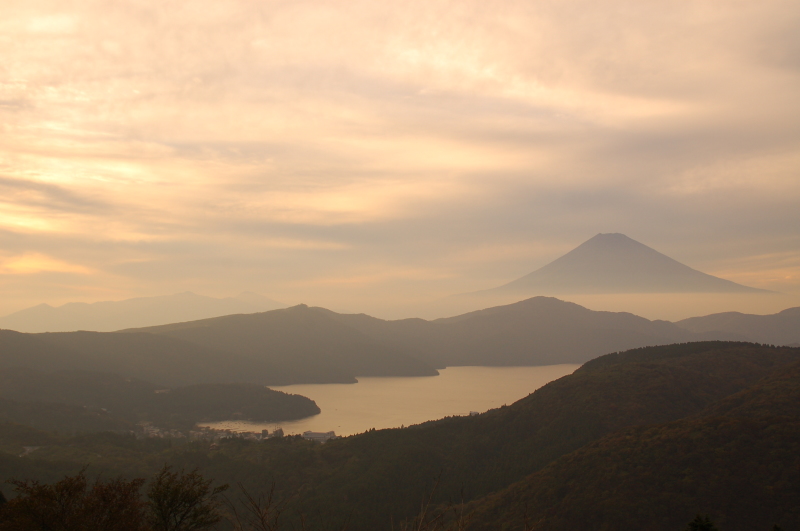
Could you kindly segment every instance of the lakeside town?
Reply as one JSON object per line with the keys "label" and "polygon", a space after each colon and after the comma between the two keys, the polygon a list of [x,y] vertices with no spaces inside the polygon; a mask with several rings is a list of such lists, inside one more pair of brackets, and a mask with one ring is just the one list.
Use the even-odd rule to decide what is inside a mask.
{"label": "lakeside town", "polygon": [[[237,431],[229,429],[218,429],[205,426],[196,426],[187,432],[176,429],[167,429],[158,427],[148,422],[142,422],[137,426],[141,429],[136,435],[145,438],[161,438],[199,440],[214,442],[224,439],[230,439],[234,438],[259,441],[274,438],[281,438],[285,436],[283,429],[279,426],[271,432],[266,428],[259,432],[249,431]],[[301,435],[305,439],[320,442],[325,442],[329,440],[339,438],[334,431],[322,432],[306,431]]]}
{"label": "lakeside town", "polygon": [[[214,441],[234,438],[259,441],[274,438],[280,438],[285,436],[284,430],[278,426],[271,433],[267,428],[260,431],[238,431],[227,428],[221,429],[208,426],[194,426],[192,430],[184,431],[173,428],[161,428],[147,421],[142,421],[137,424],[137,436],[144,438],[163,438]],[[342,437],[336,435],[334,431],[323,432],[305,431],[300,435],[305,439],[320,442],[324,442]],[[469,411],[469,417],[479,416],[479,411]]]}

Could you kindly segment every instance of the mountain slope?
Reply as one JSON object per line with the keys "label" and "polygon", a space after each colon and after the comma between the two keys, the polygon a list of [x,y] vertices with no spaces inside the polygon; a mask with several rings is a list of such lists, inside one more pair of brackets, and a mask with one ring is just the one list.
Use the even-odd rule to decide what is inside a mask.
{"label": "mountain slope", "polygon": [[36,334],[26,334],[0,329],[0,368],[17,367],[56,370],[79,370],[114,373],[170,386],[195,384],[244,382],[277,385],[297,383],[354,383],[356,376],[423,376],[439,374],[430,365],[373,340],[353,329],[303,307],[256,314],[229,316],[148,329],[119,332],[67,332]]}
{"label": "mountain slope", "polygon": [[800,523],[800,478],[797,456],[800,451],[800,423],[795,419],[713,417],[681,420],[665,425],[632,428],[615,433],[562,458],[522,482],[483,501],[474,512],[469,531],[522,529],[525,522],[543,531],[648,529],[654,531],[682,529],[697,513],[708,514],[721,530],[733,531],[770,530],[775,523],[786,529],[796,529]]}
{"label": "mountain slope", "polygon": [[253,293],[243,293],[235,297],[225,298],[206,297],[189,292],[166,296],[137,298],[120,301],[109,301],[93,303],[69,303],[55,308],[45,304],[22,310],[0,318],[0,328],[4,328],[29,333],[85,330],[98,331],[108,331],[186,321],[238,313],[250,313],[282,308],[287,305]]}
{"label": "mountain slope", "polygon": [[[775,370],[800,360],[800,351],[737,343],[708,342],[637,349],[620,356],[602,357],[569,375],[547,385],[514,404],[474,417],[457,417],[403,430],[383,430],[328,443],[320,451],[319,461],[309,466],[318,470],[295,469],[301,484],[287,486],[290,492],[304,484],[304,506],[340,508],[343,518],[353,507],[347,500],[358,500],[351,522],[351,529],[389,529],[388,515],[394,515],[395,520],[415,514],[431,478],[441,475],[433,503],[480,498],[547,466],[554,460],[618,430],[631,426],[669,422],[693,415],[721,399],[741,391]],[[277,467],[281,458],[275,455],[269,465]]]}
{"label": "mountain slope", "polygon": [[795,343],[800,343],[800,307],[790,308],[776,314],[768,315],[755,315],[736,312],[727,312],[685,319],[674,323],[680,327],[696,333],[724,332],[741,334],[750,340],[763,343],[781,345],[789,345]]}
{"label": "mountain slope", "polygon": [[95,332],[71,332],[36,334],[26,334],[0,329],[0,368],[19,368],[58,370],[79,370],[114,373],[129,377],[145,380],[164,386],[187,385],[197,383],[247,382],[264,383],[285,377],[277,368],[262,360],[253,360],[238,356],[232,356],[201,346],[171,338],[142,333],[127,334]]}
{"label": "mountain slope", "polygon": [[408,354],[406,349],[396,348],[370,337],[330,316],[333,312],[316,311],[303,304],[292,308],[248,315],[234,315],[203,320],[124,331],[167,337],[250,359],[266,360],[286,375],[286,383],[336,381],[325,375],[347,374],[358,376],[430,376],[438,374],[430,365]]}
{"label": "mountain slope", "polygon": [[538,295],[580,293],[695,293],[699,292],[718,293],[757,293],[766,291],[741,285],[695,270],[644,245],[622,234],[598,234],[563,256],[535,271],[500,287],[479,292],[471,295],[487,295],[509,293],[531,296]]}
{"label": "mountain slope", "polygon": [[775,523],[788,530],[800,526],[800,385],[800,363],[794,363],[772,373],[751,387],[716,402],[691,417],[666,424],[628,428],[611,434],[555,461],[540,471],[500,492],[475,503],[471,531],[515,529],[525,522],[545,531],[580,529],[626,530],[633,529],[669,530],[682,528],[698,513],[709,514],[721,529],[736,531],[768,529]]}
{"label": "mountain slope", "polygon": [[[24,404],[35,404],[41,409],[46,406],[57,411],[66,406],[82,407],[87,414],[93,412],[102,418],[111,416],[129,423],[131,427],[141,420],[151,421],[162,427],[176,427],[191,428],[196,422],[226,420],[236,417],[265,422],[300,419],[321,412],[313,401],[305,397],[276,391],[257,384],[198,384],[167,389],[149,382],[115,374],[83,371],[59,371],[51,373],[29,369],[0,369],[0,401],[0,416],[13,417],[5,413],[15,410],[6,402],[13,399],[18,410]],[[75,427],[80,431],[92,431],[87,427]],[[15,419],[16,423],[28,423],[26,419]],[[40,421],[36,425],[45,429],[45,424]]]}
{"label": "mountain slope", "polygon": [[664,321],[652,321],[627,313],[592,311],[576,304],[546,297],[536,297],[516,303],[486,309],[450,318],[427,321],[420,319],[386,321],[363,315],[336,314],[323,309],[315,309],[376,339],[403,349],[408,349],[418,357],[438,367],[468,365],[502,366],[568,363],[581,363],[605,353],[639,347],[709,339],[742,339],[740,335],[728,332],[696,334]]}
{"label": "mountain slope", "polygon": [[421,376],[438,374],[434,367],[475,365],[492,366],[539,365],[584,362],[602,354],[640,347],[709,339],[722,340],[747,339],[736,331],[694,332],[665,321],[652,321],[627,313],[599,312],[553,298],[536,297],[513,304],[490,308],[450,318],[427,321],[420,319],[387,321],[364,315],[339,314],[326,309],[301,306],[255,314],[233,315],[111,333],[85,332],[24,334],[0,330],[0,367],[46,367],[56,370],[84,370],[116,373],[170,386],[197,383],[249,382],[267,384],[354,382],[357,376]]}

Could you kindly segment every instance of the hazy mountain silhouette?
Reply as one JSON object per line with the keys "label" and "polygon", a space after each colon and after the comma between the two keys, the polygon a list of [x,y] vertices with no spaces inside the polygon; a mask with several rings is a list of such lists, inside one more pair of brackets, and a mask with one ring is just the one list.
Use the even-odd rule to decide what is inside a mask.
{"label": "hazy mountain silhouette", "polygon": [[251,313],[283,308],[287,305],[254,293],[243,293],[235,297],[217,298],[198,295],[190,292],[166,296],[135,298],[119,301],[108,301],[93,303],[70,303],[57,307],[41,304],[0,318],[0,327],[23,332],[56,332],[81,330],[100,331],[113,331],[122,329],[172,323],[240,313]]}
{"label": "hazy mountain silhouette", "polygon": [[[593,311],[576,304],[549,297],[536,297],[520,302],[433,321],[414,319],[388,321],[361,314],[341,314],[322,308],[313,308],[303,305],[261,313],[233,315],[117,332],[72,332],[27,334],[0,330],[0,368],[21,367],[36,369],[109,372],[171,386],[205,383],[247,382],[268,384],[355,382],[357,376],[420,376],[437,374],[435,368],[472,365],[494,366],[537,365],[584,362],[602,354],[639,347],[703,340],[758,340],[774,343],[742,326],[691,328],[664,321],[653,321],[628,313]],[[794,316],[797,311],[786,311],[778,316]],[[791,333],[793,321],[787,321],[787,330]]]}
{"label": "hazy mountain silhouette", "polygon": [[352,328],[301,305],[289,309],[244,315],[236,315],[122,332],[69,332],[28,334],[0,329],[0,369],[16,367],[55,370],[77,370],[116,373],[169,386],[180,386],[201,383],[222,383],[245,382],[275,385],[302,383],[354,383],[357,376],[422,376],[439,374],[430,365],[390,346],[379,342]]}
{"label": "hazy mountain silhouette", "polygon": [[561,257],[531,273],[500,287],[467,295],[497,295],[511,293],[529,296],[580,293],[696,293],[700,292],[717,293],[754,293],[767,291],[745,286],[700,272],[676,261],[622,234],[615,233],[597,235]]}
{"label": "hazy mountain silhouette", "polygon": [[[211,349],[233,356],[240,356],[252,360],[266,360],[286,375],[288,383],[309,382],[354,381],[352,376],[425,376],[439,374],[430,365],[408,354],[408,349],[400,349],[371,337],[333,318],[334,312],[316,310],[304,305],[298,305],[291,308],[247,315],[234,315],[181,323],[123,331],[163,336]],[[352,375],[350,380],[344,379],[342,375]]]}
{"label": "hazy mountain silhouette", "polygon": [[525,366],[583,362],[606,353],[640,347],[703,340],[746,340],[750,337],[735,330],[692,331],[667,321],[651,320],[628,313],[596,311],[551,297],[534,297],[517,303],[489,308],[453,317],[429,321],[421,319],[385,320],[362,314],[343,314],[322,308],[303,305],[258,314],[229,316],[190,322],[136,329],[131,331],[163,335],[217,351],[254,359],[264,359],[295,374],[323,367],[331,360],[336,360],[336,371],[346,367],[349,372],[360,376],[407,375],[425,375],[424,369],[414,364],[421,362],[427,367],[468,366]]}
{"label": "hazy mountain silhouette", "polygon": [[453,317],[434,320],[410,319],[387,321],[361,314],[337,314],[321,308],[314,308],[380,341],[408,351],[413,355],[437,367],[475,365],[491,366],[542,365],[564,363],[581,363],[605,353],[639,347],[709,339],[736,340],[744,337],[740,334],[726,332],[694,333],[666,321],[652,321],[629,313],[593,311],[576,304],[549,297],[535,297],[517,303],[490,308]]}
{"label": "hazy mountain silhouette", "polygon": [[[205,383],[250,382],[259,383],[271,383],[270,378],[278,379],[284,376],[279,369],[262,360],[250,360],[241,356],[232,356],[201,346],[171,338],[142,333],[128,334],[86,331],[30,334],[0,329],[0,369],[15,368],[56,371],[72,370],[116,373],[126,377],[150,381],[168,387]],[[348,375],[334,375],[344,378]]]}
{"label": "hazy mountain silhouette", "polygon": [[676,325],[693,332],[700,333],[726,332],[740,334],[755,342],[778,345],[797,346],[800,341],[800,307],[790,308],[776,314],[768,315],[755,315],[736,312],[727,312],[698,317],[689,318],[676,322]]}

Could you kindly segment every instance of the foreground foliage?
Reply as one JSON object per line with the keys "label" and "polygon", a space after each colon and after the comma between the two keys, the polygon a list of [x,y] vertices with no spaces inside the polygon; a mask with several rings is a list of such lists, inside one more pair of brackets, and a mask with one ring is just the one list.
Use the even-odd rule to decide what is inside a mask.
{"label": "foreground foliage", "polygon": [[129,480],[118,478],[107,480],[98,479],[90,483],[84,471],[51,484],[43,484],[34,480],[11,480],[17,497],[0,506],[0,531],[88,531],[93,530],[116,531],[196,531],[210,528],[222,520],[220,494],[228,487],[224,485],[211,488],[212,480],[206,480],[197,472],[174,471],[167,465],[151,480],[144,500],[141,493],[145,480],[140,478]]}

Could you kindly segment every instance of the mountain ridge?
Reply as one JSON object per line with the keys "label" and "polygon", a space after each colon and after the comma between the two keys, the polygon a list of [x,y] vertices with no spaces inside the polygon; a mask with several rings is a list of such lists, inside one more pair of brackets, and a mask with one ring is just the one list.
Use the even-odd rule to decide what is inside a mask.
{"label": "mountain ridge", "polygon": [[[792,344],[795,336],[776,337],[769,327],[749,330],[741,328],[692,330],[667,321],[651,320],[629,313],[596,311],[551,297],[534,297],[513,304],[488,308],[454,317],[433,320],[411,319],[388,321],[362,314],[340,314],[326,309],[304,305],[252,314],[239,314],[116,332],[63,332],[28,334],[0,329],[0,368],[20,367],[113,372],[169,386],[202,383],[257,383],[265,385],[285,385],[301,383],[355,383],[358,376],[434,376],[438,369],[450,366],[527,366],[585,362],[600,355],[640,347],[704,340],[743,340],[774,344]],[[778,318],[797,315],[797,321],[787,321],[790,333],[800,328],[800,309],[778,313]],[[770,323],[770,316],[760,316],[759,322]]]}
{"label": "mountain ridge", "polygon": [[739,333],[757,342],[773,344],[790,345],[800,343],[800,307],[786,309],[775,314],[764,315],[748,314],[737,312],[726,312],[689,318],[677,321],[676,325],[696,333],[721,332]]}
{"label": "mountain ridge", "polygon": [[695,333],[681,328],[667,321],[652,321],[629,313],[594,311],[577,304],[550,297],[538,296],[511,304],[483,309],[453,317],[432,320],[410,319],[387,321],[360,314],[332,314],[333,317],[375,338],[379,337],[400,348],[407,348],[417,357],[438,367],[465,365],[503,366],[524,365],[544,365],[558,363],[582,363],[602,354],[632,348],[706,339],[739,340],[742,336],[729,332]]}
{"label": "mountain ridge", "polygon": [[117,301],[102,301],[93,303],[71,302],[55,307],[44,303],[0,317],[0,328],[32,333],[45,332],[62,332],[83,330],[109,332],[122,329],[178,322],[241,313],[250,313],[282,308],[288,305],[254,293],[245,292],[233,297],[219,298],[203,296],[188,291],[171,295],[151,297],[139,297]]}

